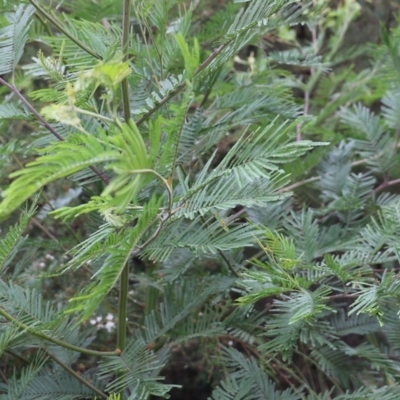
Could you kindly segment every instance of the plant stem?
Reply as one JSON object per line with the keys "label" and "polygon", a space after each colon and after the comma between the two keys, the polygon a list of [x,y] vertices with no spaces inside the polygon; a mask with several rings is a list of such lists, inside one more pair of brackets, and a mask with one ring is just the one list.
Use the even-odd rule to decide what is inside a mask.
{"label": "plant stem", "polygon": [[[286,187],[282,188],[277,191],[277,193],[282,193],[287,192],[302,186],[308,183],[316,182],[317,181],[321,179],[321,176],[314,176],[301,181],[295,183]],[[371,157],[369,157],[352,162],[351,165],[353,167],[367,163],[369,161],[377,159],[383,155],[383,152],[379,152],[379,153]],[[382,185],[379,186],[373,190],[378,191],[382,190],[385,187],[388,186],[394,185],[400,183],[400,179],[390,181],[386,182],[383,188]],[[396,147],[396,148],[400,148],[400,144],[399,143]]]}
{"label": "plant stem", "polygon": [[43,18],[41,14],[37,13],[36,16],[37,18],[43,26],[47,33],[50,38],[52,35],[52,33],[49,26]]}
{"label": "plant stem", "polygon": [[117,338],[117,349],[122,352],[125,348],[126,342],[126,332],[127,326],[126,322],[127,316],[127,300],[128,296],[129,274],[129,262],[126,262],[121,274],[120,279],[119,303],[118,312]]}
{"label": "plant stem", "polygon": [[277,191],[277,193],[281,193],[288,192],[301,186],[305,185],[305,184],[314,182],[319,180],[322,178],[319,176],[315,176],[295,183],[286,187],[282,188]]}
{"label": "plant stem", "polygon": [[129,171],[133,174],[137,174],[148,173],[155,175],[161,182],[166,189],[167,190],[168,198],[168,212],[171,213],[173,202],[172,194],[172,190],[168,183],[168,181],[161,175],[156,171],[152,169],[140,169],[138,170],[133,170]]}
{"label": "plant stem", "polygon": [[162,230],[166,222],[170,218],[171,214],[168,213],[166,216],[161,216],[160,218],[160,222],[154,233],[141,245],[131,252],[131,257],[135,257],[145,248],[154,240],[155,240]]}
{"label": "plant stem", "polygon": [[239,277],[239,273],[235,270],[229,259],[227,257],[222,250],[218,249],[218,252],[221,257],[225,262],[228,268],[234,276]]}
{"label": "plant stem", "polygon": [[39,15],[43,17],[49,21],[66,36],[78,46],[86,52],[101,61],[102,57],[87,46],[77,38],[74,36],[55,18],[43,8],[34,0],[29,0],[30,4],[36,9]]}
{"label": "plant stem", "polygon": [[[218,253],[224,261],[228,269],[234,276],[239,277],[239,274],[234,268],[230,261],[221,249],[218,249],[217,251]],[[204,216],[201,216],[201,219],[204,225],[206,225],[206,220]]]}
{"label": "plant stem", "polygon": [[27,325],[20,322],[15,318],[4,310],[5,309],[0,308],[0,315],[4,317],[8,321],[14,324],[23,330],[37,337],[55,344],[67,349],[78,352],[82,354],[97,356],[113,356],[120,355],[120,352],[116,351],[110,352],[106,352],[98,351],[87,349],[72,345],[65,341],[54,338],[43,333],[38,331],[36,331]]}
{"label": "plant stem", "polygon": [[375,187],[375,192],[378,192],[390,186],[396,185],[400,183],[400,179],[396,179],[391,181],[386,179],[385,179],[383,183],[376,188]]}
{"label": "plant stem", "polygon": [[55,137],[61,141],[65,140],[63,136],[62,136],[43,118],[39,113],[27,100],[19,91],[15,86],[10,84],[1,77],[0,78],[0,83],[5,86],[15,94],[21,101],[24,105],[41,123],[44,127],[52,133]]}
{"label": "plant stem", "polygon": [[[303,115],[306,116],[309,114],[310,94],[310,93],[313,88],[310,89],[305,89],[304,94],[304,100]],[[313,26],[311,30],[312,35],[313,53],[315,56],[317,55],[319,50],[318,46],[317,31],[315,26]],[[302,139],[301,131],[303,123],[301,122],[297,125],[296,130],[297,134],[296,136],[296,140],[299,141]],[[315,68],[311,68],[310,71],[310,76],[313,76],[315,72]]]}
{"label": "plant stem", "polygon": [[49,238],[55,242],[66,252],[68,251],[59,241],[51,232],[34,217],[32,217],[31,220],[34,225],[35,225],[46,234]]}
{"label": "plant stem", "polygon": [[89,116],[100,120],[106,123],[110,124],[114,123],[114,120],[112,119],[97,113],[86,110],[83,109],[78,107],[74,107],[74,110],[78,113],[80,114]]}
{"label": "plant stem", "polygon": [[62,368],[84,385],[97,394],[100,398],[105,399],[109,398],[108,397],[108,396],[98,389],[88,381],[75,371],[51,353],[50,351],[46,350],[47,355]]}
{"label": "plant stem", "polygon": [[[127,326],[126,322],[127,316],[127,304],[129,280],[129,263],[127,260],[121,273],[120,280],[119,303],[118,314],[117,337],[117,349],[122,352],[125,348]],[[126,62],[129,60],[128,46],[129,42],[130,14],[130,0],[123,0],[122,32],[122,41],[121,46],[123,54],[123,61]],[[123,111],[125,122],[129,123],[131,117],[129,95],[129,86],[127,76],[121,81],[122,99]]]}
{"label": "plant stem", "polygon": [[[0,84],[5,86],[17,96],[28,110],[38,119],[40,123],[60,141],[65,141],[64,137],[57,132],[40,114],[29,102],[21,93],[15,86],[10,84],[2,78],[0,76]],[[89,166],[95,174],[99,176],[99,177],[104,183],[108,184],[109,180],[107,176],[95,167],[93,166]]]}
{"label": "plant stem", "polygon": [[[122,41],[121,45],[123,54],[123,62],[129,62],[129,40],[130,18],[130,0],[123,0],[123,5],[122,28]],[[130,108],[128,80],[126,76],[121,82],[122,98],[124,118],[127,124],[131,118]]]}
{"label": "plant stem", "polygon": [[25,357],[15,351],[11,349],[6,349],[5,352],[16,358],[17,358],[21,361],[28,365],[30,364],[30,361]]}
{"label": "plant stem", "polygon": [[[151,109],[136,121],[136,125],[139,126],[150,118],[152,114],[153,114],[164,105],[167,103],[185,88],[187,82],[183,81],[172,91],[168,94],[158,103]],[[211,63],[222,51],[226,46],[231,43],[231,40],[226,43],[222,45],[213,52],[197,69],[195,77]]]}

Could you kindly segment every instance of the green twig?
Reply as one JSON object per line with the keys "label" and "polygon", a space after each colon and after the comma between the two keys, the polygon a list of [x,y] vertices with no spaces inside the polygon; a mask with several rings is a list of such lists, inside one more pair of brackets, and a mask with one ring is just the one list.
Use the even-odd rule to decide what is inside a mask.
{"label": "green twig", "polygon": [[[183,81],[172,91],[167,95],[158,103],[151,109],[136,121],[136,125],[139,126],[150,118],[154,113],[178,94],[186,87],[186,81]],[[232,42],[230,40],[216,49],[198,68],[194,78],[210,64],[222,51],[224,49]]]}
{"label": "green twig", "polygon": [[168,183],[168,181],[160,174],[156,171],[152,169],[140,169],[138,170],[131,170],[130,172],[133,174],[138,174],[149,173],[155,175],[161,182],[166,189],[167,190],[168,198],[168,212],[171,213],[173,202],[172,194],[172,190]]}
{"label": "green twig", "polygon": [[225,262],[228,268],[231,272],[231,273],[237,277],[239,277],[239,273],[235,270],[229,259],[227,257],[222,250],[218,249],[218,252],[221,257]]}
{"label": "green twig", "polygon": [[126,342],[126,329],[127,321],[126,323],[127,315],[127,303],[129,280],[129,262],[126,262],[123,268],[120,278],[119,302],[118,313],[118,318],[117,341],[117,349],[122,352],[125,348]]}
{"label": "green twig", "polygon": [[102,61],[102,57],[87,46],[77,38],[73,35],[55,18],[43,8],[34,0],[29,0],[30,4],[36,9],[40,16],[46,19],[50,22],[66,36],[78,46],[86,52],[96,58]]}
{"label": "green twig", "polygon": [[36,13],[36,16],[37,18],[43,26],[47,33],[51,38],[52,34],[52,33],[49,26],[46,22],[41,15],[42,14]]}
{"label": "green twig", "polygon": [[[321,179],[321,176],[314,176],[287,186],[278,190],[277,189],[277,193],[282,193],[291,191],[306,184],[318,181]],[[369,161],[375,160],[378,159],[383,156],[384,152],[380,152],[374,155],[375,156],[365,158],[352,162],[351,165],[352,167],[365,164]],[[400,148],[400,144],[399,143],[396,147],[396,148]],[[397,183],[399,182],[394,182]]]}
{"label": "green twig", "polygon": [[95,118],[100,120],[108,124],[110,124],[114,123],[114,120],[113,119],[94,112],[89,111],[78,107],[73,107],[74,111],[80,114]]}
{"label": "green twig", "polygon": [[[122,28],[122,44],[121,44],[123,55],[123,62],[129,62],[129,40],[130,18],[130,0],[123,0],[123,5]],[[122,98],[124,118],[127,124],[131,118],[130,106],[129,95],[129,86],[127,76],[121,81]]]}
{"label": "green twig", "polygon": [[98,389],[88,381],[75,371],[51,353],[50,351],[46,350],[47,355],[62,368],[84,385],[97,394],[100,398],[105,399],[109,398],[108,397],[108,396]]}
{"label": "green twig", "polygon": [[120,351],[106,352],[98,351],[87,349],[80,347],[72,345],[69,343],[55,338],[47,335],[41,332],[35,330],[27,325],[20,322],[15,318],[4,310],[5,309],[0,308],[0,315],[4,317],[8,321],[14,324],[21,329],[37,337],[55,344],[67,349],[78,352],[82,354],[97,356],[113,356],[120,355]]}
{"label": "green twig", "polygon": [[[118,312],[117,339],[117,347],[121,352],[125,349],[127,325],[126,318],[127,320],[127,303],[129,280],[129,263],[127,260],[121,273],[120,280],[119,305]],[[122,41],[121,45],[123,54],[123,61],[125,62],[129,61],[129,52],[128,52],[130,20],[130,0],[123,0],[122,32]],[[129,95],[129,86],[127,76],[121,81],[122,101],[124,118],[126,123],[129,123],[131,117]]]}
{"label": "green twig", "polygon": [[[229,271],[231,271],[231,273],[237,277],[239,277],[239,274],[234,268],[230,261],[221,249],[217,249],[218,253],[224,261]],[[201,216],[201,219],[204,225],[206,225],[206,221],[204,216]]]}

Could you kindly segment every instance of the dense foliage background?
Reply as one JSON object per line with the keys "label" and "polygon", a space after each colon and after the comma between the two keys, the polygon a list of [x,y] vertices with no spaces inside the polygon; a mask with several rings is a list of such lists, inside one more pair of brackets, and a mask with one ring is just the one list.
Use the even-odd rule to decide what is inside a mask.
{"label": "dense foliage background", "polygon": [[398,1],[310,1],[270,0],[232,1],[128,0],[0,1],[0,32],[0,220],[0,399],[171,399],[256,400],[400,399],[400,198],[398,192],[400,181],[400,26]]}

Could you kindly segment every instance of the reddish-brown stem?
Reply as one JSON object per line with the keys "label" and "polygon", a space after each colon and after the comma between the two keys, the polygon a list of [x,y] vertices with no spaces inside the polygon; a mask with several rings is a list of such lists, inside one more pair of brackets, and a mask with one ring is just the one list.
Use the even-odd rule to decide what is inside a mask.
{"label": "reddish-brown stem", "polygon": [[[36,118],[40,123],[60,141],[65,141],[64,137],[57,132],[40,114],[29,102],[21,93],[15,86],[10,84],[2,78],[0,76],[0,84],[4,85],[18,97],[24,105]],[[102,172],[95,167],[91,166],[92,171],[105,183],[108,184],[110,179]]]}
{"label": "reddish-brown stem", "polygon": [[400,184],[400,178],[398,179],[392,180],[390,181],[386,179],[376,188],[375,187],[375,192],[378,192],[390,186],[391,186],[395,185]]}

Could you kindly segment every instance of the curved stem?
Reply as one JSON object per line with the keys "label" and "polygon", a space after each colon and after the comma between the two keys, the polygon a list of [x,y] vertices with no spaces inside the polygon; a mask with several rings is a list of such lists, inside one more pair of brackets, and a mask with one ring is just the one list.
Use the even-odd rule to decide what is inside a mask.
{"label": "curved stem", "polygon": [[46,350],[47,355],[62,368],[84,385],[97,394],[100,398],[105,399],[109,398],[108,397],[108,396],[98,389],[88,381],[75,371],[59,359],[50,352],[50,351]]}
{"label": "curved stem", "polygon": [[48,20],[49,21],[66,36],[78,46],[86,52],[101,61],[102,57],[87,46],[77,38],[74,36],[55,18],[44,9],[34,0],[29,0],[30,4],[36,9],[40,16]]}
{"label": "curved stem", "polygon": [[95,118],[107,123],[110,124],[114,123],[114,121],[113,119],[102,115],[97,113],[86,110],[83,109],[78,107],[74,107],[74,109],[77,113]]}
{"label": "curved stem", "polygon": [[[40,123],[60,141],[65,141],[64,137],[57,132],[40,114],[29,102],[15,86],[10,84],[2,78],[0,76],[0,84],[4,85],[18,97],[24,105],[37,119]],[[99,176],[99,177],[104,183],[108,184],[109,180],[107,176],[95,167],[93,166],[89,166],[95,174]]]}
{"label": "curved stem", "polygon": [[141,245],[131,252],[131,256],[134,257],[136,256],[154,240],[155,240],[162,230],[166,222],[170,217],[170,214],[167,215],[163,217],[160,217],[160,222],[154,233]]}
{"label": "curved stem", "polygon": [[165,188],[166,188],[168,196],[168,212],[171,213],[173,200],[172,195],[172,190],[168,183],[168,181],[163,177],[159,173],[152,169],[141,169],[137,170],[134,170],[130,172],[138,174],[145,173],[150,173],[156,176],[162,183]]}
{"label": "curved stem", "polygon": [[36,331],[27,325],[20,322],[15,318],[4,310],[5,309],[0,308],[0,315],[4,317],[8,321],[14,324],[23,330],[37,337],[55,344],[67,349],[78,352],[82,354],[97,356],[113,356],[120,355],[119,351],[110,352],[106,352],[98,351],[87,349],[72,345],[67,342],[52,337],[45,334],[41,332]]}

